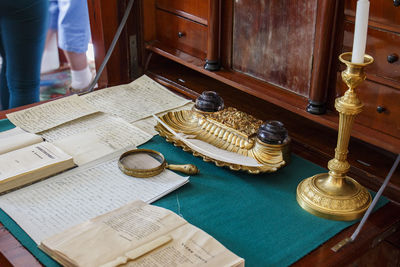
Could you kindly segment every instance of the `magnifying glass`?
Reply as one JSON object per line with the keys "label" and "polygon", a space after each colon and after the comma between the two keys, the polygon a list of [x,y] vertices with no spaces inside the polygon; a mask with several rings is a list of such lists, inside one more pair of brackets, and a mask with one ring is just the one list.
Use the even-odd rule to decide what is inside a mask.
{"label": "magnifying glass", "polygon": [[182,172],[186,174],[193,175],[197,174],[199,171],[197,167],[192,164],[176,165],[167,163],[163,155],[159,152],[154,150],[146,149],[136,149],[125,152],[121,155],[118,162],[119,167],[122,172],[130,176],[142,178],[152,177],[162,172],[165,168]]}

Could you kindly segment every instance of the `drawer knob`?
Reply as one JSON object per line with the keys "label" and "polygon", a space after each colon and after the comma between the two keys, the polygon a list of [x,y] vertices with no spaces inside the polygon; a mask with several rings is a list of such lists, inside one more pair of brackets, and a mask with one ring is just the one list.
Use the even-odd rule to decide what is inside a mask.
{"label": "drawer knob", "polygon": [[377,110],[378,113],[382,113],[386,111],[386,108],[382,106],[378,106],[376,110]]}
{"label": "drawer knob", "polygon": [[185,36],[185,33],[183,32],[178,32],[178,37],[181,38]]}
{"label": "drawer knob", "polygon": [[387,60],[389,63],[393,63],[397,61],[398,61],[399,57],[397,54],[391,54],[387,56]]}
{"label": "drawer knob", "polygon": [[395,7],[396,7],[400,6],[400,0],[394,0],[393,3]]}

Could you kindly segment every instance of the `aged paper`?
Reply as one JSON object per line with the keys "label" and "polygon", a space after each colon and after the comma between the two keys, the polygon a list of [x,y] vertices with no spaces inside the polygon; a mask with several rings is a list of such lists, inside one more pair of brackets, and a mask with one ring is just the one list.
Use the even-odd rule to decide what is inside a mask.
{"label": "aged paper", "polygon": [[0,132],[0,154],[1,154],[14,150],[34,144],[38,143],[43,141],[42,137],[38,135],[27,132],[22,129],[18,127],[2,132]]}
{"label": "aged paper", "polygon": [[56,258],[60,257],[63,264],[71,263],[81,266],[100,266],[104,267],[119,266],[126,262],[125,266],[244,266],[244,260],[235,255],[207,233],[188,223],[181,217],[166,209],[146,204],[141,201],[136,201],[118,209],[95,218],[89,221],[71,228],[63,232],[43,241],[40,247]]}
{"label": "aged paper", "polygon": [[130,146],[138,146],[150,140],[153,136],[130,124],[119,118],[112,117],[105,123],[100,123],[88,130],[84,130],[81,132],[54,142],[55,145],[71,155],[74,159],[74,161],[77,165],[81,165],[99,158],[120,149]]}
{"label": "aged paper", "polygon": [[[152,116],[150,116],[143,119],[137,121],[131,124],[133,125],[154,136],[155,135],[159,133],[153,127],[157,124],[157,120]],[[190,110],[194,106],[194,102],[189,102],[191,103],[188,103],[183,106],[169,110],[155,114],[159,117],[164,115],[169,112],[174,112],[182,110]]]}
{"label": "aged paper", "polygon": [[37,133],[54,127],[69,121],[97,112],[97,109],[80,98],[76,95],[70,96],[46,103],[27,109],[8,114],[7,117],[13,124],[31,133]]}
{"label": "aged paper", "polygon": [[44,131],[37,133],[40,135],[48,142],[54,142],[73,135],[95,128],[100,124],[111,124],[116,121],[117,117],[107,114],[100,112],[96,112],[98,113],[91,114],[68,122],[63,124]]}
{"label": "aged paper", "polygon": [[[77,263],[81,266],[98,266],[114,260],[135,248],[143,245],[159,236],[165,235],[172,230],[186,223],[184,219],[165,209],[155,207],[147,204],[141,201],[136,201],[116,210],[97,217],[87,222],[80,224],[52,237],[43,241],[41,245],[54,250],[62,251],[63,254],[69,256],[70,260]],[[99,236],[101,239],[94,242],[95,236]]]}
{"label": "aged paper", "polygon": [[117,86],[95,91],[91,93],[81,96],[83,98],[89,103],[97,107],[100,111],[118,116],[131,123],[157,113],[184,105],[190,101],[175,94],[157,83],[148,77],[144,75],[129,84]]}
{"label": "aged paper", "polygon": [[168,233],[172,237],[172,241],[135,260],[129,261],[124,265],[120,266],[132,267],[151,266],[159,267],[170,266],[184,267],[197,266],[219,267],[221,266],[232,267],[244,267],[244,260],[227,249],[215,239],[200,229],[190,224],[187,223]]}
{"label": "aged paper", "polygon": [[128,146],[137,146],[146,142],[151,139],[153,135],[151,135],[144,131],[128,123],[122,119],[102,112],[98,112],[69,122],[58,126],[40,133],[46,140],[52,142],[63,150],[72,155],[76,164],[81,165]]}
{"label": "aged paper", "polygon": [[167,170],[156,176],[144,179],[127,176],[120,171],[117,164],[117,159],[123,151],[118,151],[96,161],[55,176],[48,179],[10,193],[0,196],[0,207],[21,226],[24,231],[37,243],[68,228],[110,211],[138,199],[150,203],[188,182],[188,177],[183,177]]}

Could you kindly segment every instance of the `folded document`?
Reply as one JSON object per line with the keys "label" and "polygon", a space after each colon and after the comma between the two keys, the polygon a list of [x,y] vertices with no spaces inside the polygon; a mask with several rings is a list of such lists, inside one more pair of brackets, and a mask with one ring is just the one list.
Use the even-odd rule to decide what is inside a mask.
{"label": "folded document", "polygon": [[149,205],[141,201],[135,201],[118,209],[97,217],[51,237],[41,242],[39,247],[59,262],[65,266],[98,266],[109,267],[126,265],[131,266],[244,266],[244,260],[231,252],[211,236],[200,229],[192,225],[176,214],[164,208]]}

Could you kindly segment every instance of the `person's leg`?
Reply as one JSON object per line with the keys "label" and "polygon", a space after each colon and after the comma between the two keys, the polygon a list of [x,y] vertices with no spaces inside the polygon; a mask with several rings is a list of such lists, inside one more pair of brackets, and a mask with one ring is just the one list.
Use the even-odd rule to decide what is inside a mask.
{"label": "person's leg", "polygon": [[33,0],[28,3],[25,2],[19,10],[15,10],[2,17],[1,31],[6,64],[6,73],[5,73],[10,94],[9,104],[8,108],[11,108],[32,103],[39,101],[40,67],[47,27],[47,12],[48,0]]}
{"label": "person's leg", "polygon": [[78,53],[70,51],[63,50],[66,57],[70,65],[71,70],[73,70],[77,71],[82,70],[86,68],[88,64],[87,65],[87,60],[86,53]]}
{"label": "person's leg", "polygon": [[0,95],[1,105],[1,109],[8,109],[9,103],[9,91],[7,83],[6,74],[5,76],[7,64],[5,55],[2,42],[1,26],[2,22],[1,24],[2,19],[0,17],[0,55],[2,58],[2,64],[0,76]]}
{"label": "person's leg", "polygon": [[53,36],[57,34],[58,23],[58,19],[59,13],[58,4],[57,0],[49,0],[48,17],[48,29],[46,37],[45,48],[46,49],[48,48],[50,40],[51,40]]}
{"label": "person's leg", "polygon": [[75,90],[79,90],[87,88],[91,82],[92,76],[87,61],[86,53],[90,37],[90,28],[88,12],[87,1],[75,0],[59,0],[58,4],[59,6],[59,21],[58,26],[59,46],[64,52],[70,65],[71,71],[71,87]]}

